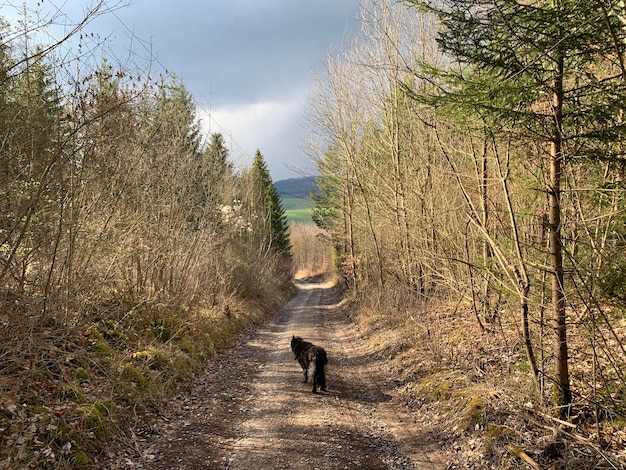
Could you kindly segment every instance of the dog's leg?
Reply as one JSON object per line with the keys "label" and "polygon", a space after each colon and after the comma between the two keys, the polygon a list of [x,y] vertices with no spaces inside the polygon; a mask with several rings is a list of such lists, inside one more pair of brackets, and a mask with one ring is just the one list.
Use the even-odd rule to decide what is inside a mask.
{"label": "dog's leg", "polygon": [[308,380],[308,372],[309,364],[307,364],[305,360],[301,358],[297,358],[298,361],[303,371],[304,377],[303,383],[306,383]]}
{"label": "dog's leg", "polygon": [[315,357],[313,360],[312,383],[313,385],[312,389],[313,394],[314,393],[317,393],[317,388],[318,384],[317,377],[317,368],[315,362]]}
{"label": "dog's leg", "polygon": [[322,391],[326,391],[325,366],[327,362],[327,358],[326,354],[324,350],[320,348],[314,359],[314,387],[313,392],[316,393],[316,387],[319,387]]}

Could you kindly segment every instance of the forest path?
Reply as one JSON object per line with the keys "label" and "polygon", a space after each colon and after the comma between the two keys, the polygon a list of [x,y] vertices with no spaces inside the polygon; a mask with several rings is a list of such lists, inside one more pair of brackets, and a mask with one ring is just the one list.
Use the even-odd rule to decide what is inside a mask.
{"label": "forest path", "polygon": [[[445,469],[447,465],[437,450],[437,436],[419,430],[402,404],[396,402],[388,390],[377,355],[360,340],[339,303],[340,299],[330,285],[299,283],[299,294],[265,323],[239,336],[233,346],[213,359],[203,373],[199,375],[188,393],[173,400],[170,407],[154,426],[157,436],[144,433],[138,436],[135,449],[126,456],[117,456],[114,468],[150,470],[249,469]],[[311,383],[302,384],[302,370],[289,349],[292,333],[323,347],[328,353],[327,392],[311,393]]]}

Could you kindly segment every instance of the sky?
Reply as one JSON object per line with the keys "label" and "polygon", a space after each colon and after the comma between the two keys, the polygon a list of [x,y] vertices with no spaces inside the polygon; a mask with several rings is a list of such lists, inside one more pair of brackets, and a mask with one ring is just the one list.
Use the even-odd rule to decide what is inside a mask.
{"label": "sky", "polygon": [[[274,181],[315,173],[314,166],[303,153],[302,147],[307,137],[304,113],[314,82],[314,71],[322,71],[327,54],[346,45],[357,29],[358,0],[134,0],[130,2],[123,1],[130,4],[99,17],[86,26],[86,32],[94,32],[105,39],[123,62],[131,50],[143,57],[152,56],[155,69],[172,71],[187,87],[197,103],[199,116],[207,133],[221,132],[231,150],[231,158],[236,165],[250,164],[257,149],[263,154]],[[96,0],[43,0],[44,8],[60,8],[70,20],[79,20],[85,9],[94,4]],[[10,17],[15,14],[10,5],[23,5],[23,0],[0,2],[0,15]],[[33,7],[42,1],[26,0],[26,4]],[[118,0],[109,0],[109,5],[114,6]]]}

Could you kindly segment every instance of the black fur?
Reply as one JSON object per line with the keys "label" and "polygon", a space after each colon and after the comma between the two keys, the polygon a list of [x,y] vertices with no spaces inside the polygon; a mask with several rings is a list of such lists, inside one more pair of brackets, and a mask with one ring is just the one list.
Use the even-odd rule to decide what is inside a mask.
{"label": "black fur", "polygon": [[328,361],[326,353],[323,348],[306,341],[299,337],[292,336],[291,344],[291,348],[302,368],[304,373],[304,383],[308,382],[308,374],[309,366],[313,363],[313,372],[312,377],[313,385],[312,392],[316,394],[318,386],[322,391],[326,391],[326,386],[325,367]]}

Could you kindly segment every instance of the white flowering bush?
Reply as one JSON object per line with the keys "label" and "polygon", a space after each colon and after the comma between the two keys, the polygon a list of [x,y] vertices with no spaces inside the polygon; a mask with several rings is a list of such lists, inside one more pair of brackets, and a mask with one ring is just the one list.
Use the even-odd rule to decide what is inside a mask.
{"label": "white flowering bush", "polygon": [[221,216],[221,221],[228,226],[233,228],[236,232],[245,232],[249,233],[252,232],[252,226],[251,222],[245,219],[242,214],[242,206],[241,201],[234,200],[232,205],[220,205],[219,209]]}

